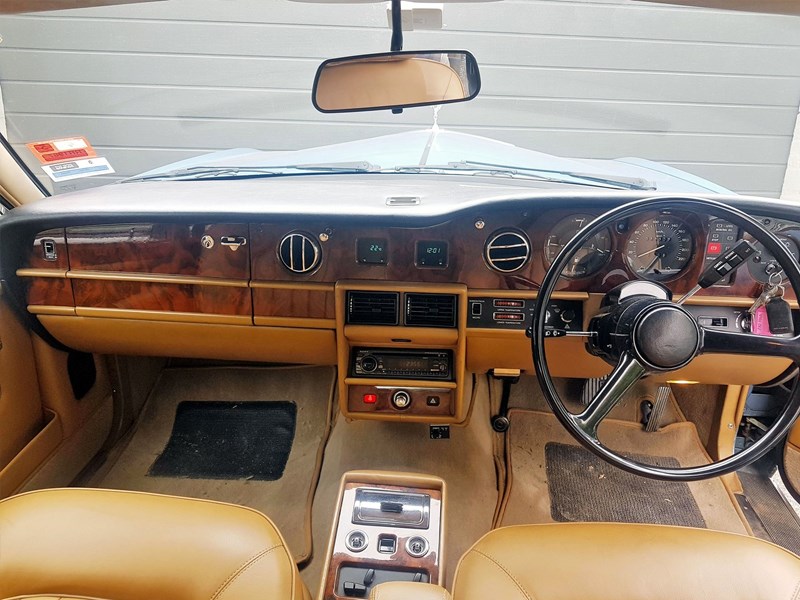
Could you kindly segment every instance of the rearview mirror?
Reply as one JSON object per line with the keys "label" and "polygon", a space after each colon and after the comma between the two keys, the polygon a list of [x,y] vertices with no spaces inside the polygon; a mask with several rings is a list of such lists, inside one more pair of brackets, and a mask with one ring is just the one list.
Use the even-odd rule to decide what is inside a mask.
{"label": "rearview mirror", "polygon": [[464,51],[436,51],[412,51],[394,52],[330,59],[321,64],[316,75],[313,88],[313,104],[319,112],[330,113],[394,109],[459,102],[473,99],[479,92],[481,83],[477,62],[471,53]]}

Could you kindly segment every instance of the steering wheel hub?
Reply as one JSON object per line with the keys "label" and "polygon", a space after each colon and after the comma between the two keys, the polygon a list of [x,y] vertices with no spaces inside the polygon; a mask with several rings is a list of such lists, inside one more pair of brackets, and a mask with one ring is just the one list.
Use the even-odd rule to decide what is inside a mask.
{"label": "steering wheel hub", "polygon": [[678,369],[688,364],[696,355],[700,347],[701,336],[697,321],[682,308],[673,304],[659,303],[647,307],[638,317],[632,333],[634,352],[645,365],[659,371],[668,371]]}

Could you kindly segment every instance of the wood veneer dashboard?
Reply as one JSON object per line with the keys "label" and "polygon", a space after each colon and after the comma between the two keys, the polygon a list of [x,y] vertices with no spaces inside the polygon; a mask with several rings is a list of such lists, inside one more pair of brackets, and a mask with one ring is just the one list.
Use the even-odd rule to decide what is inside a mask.
{"label": "wood veneer dashboard", "polygon": [[[467,211],[439,223],[420,227],[357,225],[319,218],[274,222],[235,221],[231,222],[142,222],[70,226],[37,231],[15,273],[24,286],[25,304],[55,338],[70,347],[91,352],[199,357],[340,365],[342,406],[346,413],[370,417],[347,401],[348,386],[364,382],[346,381],[350,349],[361,343],[382,347],[449,348],[455,353],[457,368],[455,380],[443,388],[456,390],[446,406],[425,414],[425,420],[448,422],[466,419],[464,372],[501,368],[532,369],[529,344],[520,325],[468,323],[471,299],[533,299],[547,267],[547,247],[559,243],[554,232],[574,215],[599,215],[602,211],[588,204],[540,211],[518,208]],[[453,330],[402,327],[345,327],[345,291],[354,289],[453,294],[458,298],[459,321]],[[629,250],[633,236],[659,215],[645,214],[608,232],[607,256],[593,274],[562,280],[558,297],[582,303],[584,321],[588,319],[603,293],[638,276]],[[701,357],[672,377],[717,383],[755,383],[781,374],[788,362],[764,357],[744,361],[722,357]],[[684,225],[691,254],[677,273],[659,275],[676,295],[689,290],[697,280],[710,250],[710,219],[693,213],[669,215]],[[589,377],[607,373],[609,366],[586,353],[578,338],[548,341],[549,366],[556,376]],[[749,269],[740,269],[732,282],[700,292],[693,302],[697,305],[746,307],[762,288]],[[519,269],[507,274],[491,269],[486,260],[487,241],[504,232],[522,233],[530,248],[530,256]],[[290,246],[287,258],[302,269],[312,258],[320,261],[305,273],[292,273],[281,261],[282,245],[292,233],[304,234],[310,245]],[[775,221],[781,232],[800,230],[793,223]],[[419,418],[411,412],[403,418]]]}

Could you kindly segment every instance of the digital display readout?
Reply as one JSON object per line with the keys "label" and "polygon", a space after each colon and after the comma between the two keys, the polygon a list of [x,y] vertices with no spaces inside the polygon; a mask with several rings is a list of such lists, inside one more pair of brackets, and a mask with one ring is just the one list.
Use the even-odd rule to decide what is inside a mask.
{"label": "digital display readout", "polygon": [[392,371],[426,371],[430,368],[428,359],[422,358],[414,358],[399,356],[384,356],[383,361],[385,369]]}
{"label": "digital display readout", "polygon": [[446,242],[438,241],[418,241],[416,249],[416,263],[418,267],[439,268],[443,268],[447,266],[448,262],[448,246]]}
{"label": "digital display readout", "polygon": [[374,264],[383,265],[387,264],[388,256],[388,247],[387,240],[382,238],[359,238],[357,241],[357,262],[363,264]]}

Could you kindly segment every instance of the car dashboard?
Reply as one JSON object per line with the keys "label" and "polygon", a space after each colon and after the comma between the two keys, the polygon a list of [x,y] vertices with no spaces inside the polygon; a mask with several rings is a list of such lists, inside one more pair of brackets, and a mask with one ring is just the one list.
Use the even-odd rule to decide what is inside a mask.
{"label": "car dashboard", "polygon": [[[525,191],[483,201],[484,190],[472,190],[474,201],[453,203],[427,212],[424,194],[386,194],[378,190],[386,215],[373,205],[350,208],[334,203],[332,211],[321,204],[289,212],[284,201],[279,211],[229,203],[210,209],[172,203],[164,197],[127,206],[113,196],[147,190],[151,183],[102,187],[109,201],[100,209],[85,208],[76,192],[73,204],[57,198],[15,212],[0,224],[0,235],[13,240],[18,252],[2,256],[3,278],[22,312],[56,342],[84,352],[338,365],[340,410],[350,418],[387,419],[447,424],[465,422],[469,408],[470,373],[496,369],[533,370],[527,329],[530,325],[538,287],[552,261],[577,231],[608,209],[638,197],[633,193]],[[568,265],[550,302],[547,325],[554,329],[580,331],[597,311],[605,293],[628,281],[649,280],[666,285],[676,297],[691,289],[705,268],[746,234],[724,220],[678,211],[640,214],[595,235]],[[697,294],[686,305],[702,325],[747,332],[750,306],[776,268],[772,257],[762,249],[755,259],[716,285]],[[776,378],[789,366],[786,360],[768,357],[701,356],[686,368],[669,375],[671,379],[726,384],[753,384]],[[580,337],[547,340],[548,365],[555,376],[587,378],[607,375],[611,366],[587,352]],[[733,197],[727,200],[757,217],[799,257],[800,226],[780,203]],[[101,198],[101,191],[91,189],[90,197]],[[786,297],[797,307],[791,289]]]}

